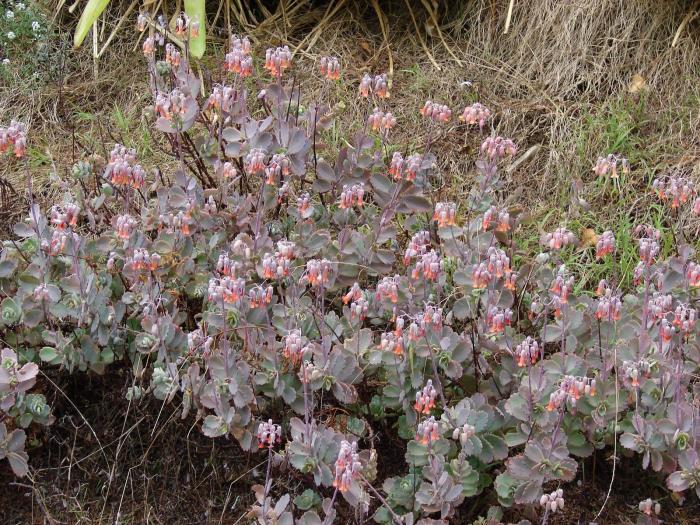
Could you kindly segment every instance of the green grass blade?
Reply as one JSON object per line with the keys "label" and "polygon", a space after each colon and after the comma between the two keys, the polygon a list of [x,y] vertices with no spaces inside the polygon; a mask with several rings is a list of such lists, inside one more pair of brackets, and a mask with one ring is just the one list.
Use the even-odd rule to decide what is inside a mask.
{"label": "green grass blade", "polygon": [[80,46],[88,33],[93,24],[104,10],[109,3],[110,0],[89,0],[82,14],[77,26],[74,36],[74,47],[76,48]]}
{"label": "green grass blade", "polygon": [[198,36],[189,39],[190,54],[196,58],[201,58],[205,52],[206,44],[206,17],[205,0],[185,0],[184,5],[187,16],[192,20],[197,20],[200,26]]}

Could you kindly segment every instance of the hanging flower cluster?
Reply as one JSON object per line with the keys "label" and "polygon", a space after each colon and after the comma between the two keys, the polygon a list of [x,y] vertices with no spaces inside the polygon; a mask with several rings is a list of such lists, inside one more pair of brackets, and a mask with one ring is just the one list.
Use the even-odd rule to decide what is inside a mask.
{"label": "hanging flower cluster", "polygon": [[235,100],[236,102],[237,92],[233,87],[225,86],[214,86],[204,106],[204,110],[214,109],[228,113],[232,110]]}
{"label": "hanging flower cluster", "polygon": [[595,313],[595,316],[597,320],[612,322],[620,320],[622,304],[619,296],[613,294],[613,290],[609,287],[608,287],[606,282],[603,280],[599,283],[597,291],[599,296]]}
{"label": "hanging flower cluster", "polygon": [[259,284],[255,284],[248,292],[248,299],[250,308],[259,308],[270,304],[272,300],[273,290],[272,286],[263,286]]}
{"label": "hanging flower cluster", "polygon": [[321,74],[325,79],[334,81],[340,79],[341,69],[340,63],[337,57],[331,57],[325,56],[320,59],[320,70]]}
{"label": "hanging flower cluster", "polygon": [[517,153],[517,149],[514,143],[511,139],[506,139],[500,136],[489,137],[484,140],[481,146],[481,152],[488,160],[497,162],[506,157],[515,155]]}
{"label": "hanging flower cluster", "polygon": [[663,294],[659,292],[654,292],[648,303],[648,311],[652,318],[659,320],[664,318],[672,311],[673,297],[667,294]]}
{"label": "hanging flower cluster", "polygon": [[114,224],[115,226],[115,232],[118,238],[125,240],[128,240],[133,232],[137,225],[137,220],[128,214],[124,214],[117,217]]}
{"label": "hanging flower cluster", "polygon": [[648,266],[653,265],[660,251],[660,247],[658,243],[661,237],[660,231],[650,226],[646,225],[635,228],[635,234],[639,236],[638,243],[640,261]]}
{"label": "hanging flower cluster", "polygon": [[180,52],[174,44],[168,43],[165,46],[166,55],[165,58],[165,62],[170,65],[173,69],[179,68],[182,61],[182,56]]}
{"label": "hanging flower cluster", "polygon": [[244,164],[246,172],[252,174],[256,175],[264,172],[265,168],[265,160],[266,154],[264,150],[255,148],[252,148],[245,157]]}
{"label": "hanging flower cluster", "polygon": [[359,87],[360,95],[365,98],[369,97],[370,94],[374,94],[377,98],[388,98],[389,95],[387,78],[387,74],[379,74],[373,77],[367,73],[365,73],[361,80]]}
{"label": "hanging flower cluster", "polygon": [[301,332],[299,329],[293,329],[284,339],[284,343],[283,354],[286,359],[296,365],[301,361],[303,350],[303,342]]}
{"label": "hanging flower cluster", "polygon": [[32,295],[34,300],[35,301],[40,303],[48,301],[50,298],[51,293],[49,288],[46,283],[39,283],[34,290]]}
{"label": "hanging flower cluster", "polygon": [[615,249],[615,243],[616,241],[613,232],[608,230],[602,233],[598,239],[596,243],[596,258],[600,259],[610,254],[614,253]]}
{"label": "hanging flower cluster", "polygon": [[564,508],[563,490],[560,488],[549,494],[545,494],[541,496],[540,501],[540,505],[546,509],[550,512],[554,513]]}
{"label": "hanging flower cluster", "polygon": [[137,16],[137,20],[136,25],[137,29],[139,32],[143,32],[146,30],[149,17],[148,13],[144,12],[139,12]]}
{"label": "hanging flower cluster", "polygon": [[593,168],[594,173],[599,177],[605,177],[609,175],[612,179],[619,179],[618,164],[621,165],[623,174],[627,175],[630,171],[629,163],[627,159],[614,154],[610,154],[604,157],[599,156]]}
{"label": "hanging flower cluster", "polygon": [[237,74],[242,77],[246,77],[251,75],[253,68],[253,60],[251,54],[251,43],[247,36],[242,38],[236,35],[232,35],[230,42],[230,50],[225,56],[224,65],[224,69],[229,72]]}
{"label": "hanging flower cluster", "polygon": [[161,260],[160,254],[155,253],[149,254],[148,250],[141,248],[134,249],[133,255],[127,259],[126,265],[133,270],[140,272],[152,272],[159,268]]}
{"label": "hanging flower cluster", "polygon": [[340,492],[345,492],[349,490],[353,481],[359,477],[362,467],[357,450],[357,442],[350,443],[344,439],[341,443],[339,452],[335,464],[335,477],[332,485],[337,488]]}
{"label": "hanging flower cluster", "polygon": [[502,232],[508,232],[511,228],[511,218],[509,213],[505,210],[500,210],[495,206],[491,206],[484,214],[482,220],[482,230],[488,230],[494,223],[496,224],[495,231]]}
{"label": "hanging flower cluster", "polygon": [[367,313],[369,309],[369,302],[364,298],[359,298],[351,303],[349,308],[350,312],[351,319],[359,319],[360,321],[364,321],[366,317]]}
{"label": "hanging flower cluster", "polygon": [[186,13],[182,12],[177,17],[175,21],[175,34],[180,37],[196,38],[199,33],[199,29],[200,25],[198,20],[190,18]]}
{"label": "hanging flower cluster", "polygon": [[238,273],[242,266],[241,263],[230,258],[228,254],[223,253],[219,255],[216,266],[216,271],[220,274],[224,276],[233,277],[237,277]]}
{"label": "hanging flower cluster", "polygon": [[662,201],[670,201],[671,208],[675,209],[686,203],[695,196],[697,192],[693,181],[685,177],[673,175],[662,178],[656,178],[653,182],[652,187]]}
{"label": "hanging flower cluster", "polygon": [[690,261],[688,264],[686,272],[686,277],[688,281],[688,285],[693,288],[700,287],[700,264]]}
{"label": "hanging flower cluster", "polygon": [[418,319],[418,322],[424,330],[429,327],[438,332],[441,330],[443,322],[443,309],[431,304],[426,304],[422,314]]}
{"label": "hanging flower cluster", "polygon": [[[401,334],[401,329],[398,329],[393,332],[386,332],[381,335],[380,344],[380,349],[383,351],[390,352],[398,356],[404,354],[404,344],[403,337]],[[403,325],[403,319],[399,318],[396,323]]]}
{"label": "hanging flower cluster", "polygon": [[689,336],[694,330],[697,319],[697,310],[693,307],[687,304],[678,304],[674,311],[674,317],[672,323],[675,328],[685,337]]}
{"label": "hanging flower cluster", "polygon": [[[157,94],[154,107],[157,114],[169,122],[175,127],[179,127],[188,117],[196,111],[196,104],[194,100],[186,95],[179,88],[175,88],[169,94],[161,93]],[[229,104],[225,100],[221,104]]]}
{"label": "hanging flower cluster", "polygon": [[309,192],[301,192],[297,198],[297,211],[302,219],[306,219],[310,218],[313,214],[313,210],[311,198]]}
{"label": "hanging flower cluster", "polygon": [[364,203],[363,199],[365,194],[365,187],[364,183],[357,183],[359,184],[344,185],[340,197],[339,209],[350,209],[356,206],[360,208],[363,207]]}
{"label": "hanging flower cluster", "polygon": [[439,278],[443,271],[443,261],[439,254],[435,250],[431,249],[431,250],[419,256],[411,274],[412,279],[417,280],[423,278],[428,281],[435,281]]}
{"label": "hanging flower cluster", "polygon": [[228,276],[219,278],[211,278],[208,287],[208,297],[210,302],[217,304],[223,303],[230,304],[238,304],[245,295],[245,280],[242,278],[236,278]]}
{"label": "hanging flower cluster", "polygon": [[553,232],[547,233],[543,236],[541,244],[542,244],[551,250],[559,250],[568,245],[574,244],[576,241],[575,235],[570,231],[565,228],[560,227]]}
{"label": "hanging flower cluster", "polygon": [[525,340],[518,344],[514,352],[517,361],[518,367],[524,367],[530,364],[535,365],[540,355],[540,347],[537,341],[530,336],[528,336]]}
{"label": "hanging flower cluster", "polygon": [[428,99],[420,110],[420,114],[426,118],[438,122],[446,123],[451,119],[452,113],[451,109],[447,105],[435,103],[429,100]]}
{"label": "hanging flower cluster", "polygon": [[267,422],[261,422],[258,428],[257,434],[258,446],[260,449],[265,448],[272,448],[281,442],[281,437],[282,431],[280,425],[274,424],[270,418]]}
{"label": "hanging flower cluster", "polygon": [[596,380],[591,378],[566,375],[561,381],[558,389],[550,395],[549,403],[546,408],[550,412],[558,409],[565,405],[568,400],[571,404],[574,409],[579,399],[584,395],[592,397],[596,395]]}
{"label": "hanging flower cluster", "polygon": [[148,36],[144,41],[142,47],[142,51],[145,56],[150,58],[154,56],[155,52],[155,46],[156,42],[154,37]]}
{"label": "hanging flower cluster", "polygon": [[573,276],[569,275],[565,265],[561,265],[558,270],[557,274],[551,285],[549,290],[552,295],[552,301],[555,312],[555,316],[559,317],[561,314],[561,309],[563,305],[568,304],[570,295],[574,288],[575,280]]}
{"label": "hanging flower cluster", "polygon": [[323,287],[329,284],[333,271],[333,263],[326,259],[312,259],[307,262],[305,274],[302,278],[302,283],[308,283],[313,287]]}
{"label": "hanging flower cluster", "polygon": [[499,334],[504,332],[506,327],[511,326],[512,322],[513,314],[512,310],[508,308],[503,309],[496,306],[491,306],[488,310],[486,320],[486,325],[487,323],[489,333],[494,334]]}
{"label": "hanging flower cluster", "polygon": [[110,153],[110,159],[105,171],[105,175],[113,185],[123,187],[130,187],[136,189],[142,188],[145,184],[145,173],[142,167],[136,161],[136,151],[117,144]]}
{"label": "hanging flower cluster", "polygon": [[394,304],[398,302],[399,276],[395,275],[396,276],[386,276],[377,284],[375,297],[377,301],[381,301],[387,299]]}
{"label": "hanging flower cluster", "polygon": [[466,106],[459,118],[459,120],[469,125],[474,125],[478,124],[479,128],[482,129],[491,116],[491,111],[481,103],[477,102],[469,106]]}
{"label": "hanging flower cluster", "polygon": [[188,350],[189,354],[201,353],[204,355],[209,355],[214,343],[214,338],[210,336],[205,336],[200,328],[188,333]]}
{"label": "hanging flower cluster", "polygon": [[491,246],[486,250],[486,267],[490,276],[495,277],[500,279],[511,272],[510,265],[510,259],[507,255],[504,250]]}
{"label": "hanging flower cluster", "polygon": [[425,253],[430,245],[430,231],[422,230],[412,236],[408,244],[404,253],[404,258],[403,260],[405,265],[409,265],[411,261]]}
{"label": "hanging flower cluster", "polygon": [[660,514],[661,510],[661,505],[650,498],[640,502],[638,506],[639,511],[649,516],[656,515]]}
{"label": "hanging flower cluster", "polygon": [[270,48],[266,49],[264,68],[273,76],[279,79],[283,75],[284,71],[291,66],[292,59],[292,55],[289,47],[285,45],[284,47]]}
{"label": "hanging flower cluster", "polygon": [[378,108],[374,108],[374,111],[368,116],[368,126],[374,131],[381,131],[385,133],[395,127],[397,121],[391,112],[383,112]]}
{"label": "hanging flower cluster", "polygon": [[438,202],[435,206],[433,217],[433,220],[437,222],[440,228],[455,225],[457,208],[456,204],[451,202]]}
{"label": "hanging flower cluster", "polygon": [[483,262],[478,264],[474,264],[472,267],[472,284],[473,288],[478,289],[485,289],[492,281],[493,277],[489,271],[486,263]]}
{"label": "hanging flower cluster", "polygon": [[347,294],[344,295],[342,299],[343,304],[347,304],[353,301],[356,301],[363,298],[364,295],[358,283],[356,281]]}
{"label": "hanging flower cluster", "polygon": [[467,423],[464,423],[462,426],[458,427],[453,430],[452,439],[459,441],[462,446],[465,446],[472,436],[473,437],[476,433],[476,429],[474,426]]}
{"label": "hanging flower cluster", "polygon": [[434,416],[432,416],[419,424],[417,428],[416,439],[418,442],[424,445],[429,445],[440,438],[439,425]]}
{"label": "hanging flower cluster", "polygon": [[60,206],[53,206],[51,210],[51,222],[56,229],[62,231],[77,225],[78,216],[80,212],[80,208],[74,204],[69,204],[62,207]]}
{"label": "hanging flower cluster", "polygon": [[42,250],[47,254],[55,256],[64,253],[67,242],[70,239],[77,245],[81,239],[76,232],[71,233],[65,230],[57,229],[52,232],[52,236],[50,241],[42,240]]}
{"label": "hanging flower cluster", "polygon": [[394,181],[403,181],[401,180],[412,182],[416,180],[417,175],[421,168],[423,160],[423,157],[419,154],[413,154],[406,158],[399,152],[394,152],[390,164],[388,172],[392,177]]}
{"label": "hanging flower cluster", "polygon": [[420,414],[428,415],[435,406],[435,401],[437,396],[437,392],[433,385],[432,379],[428,379],[425,385],[421,391],[417,392],[415,398],[414,409]]}
{"label": "hanging flower cluster", "polygon": [[622,364],[621,371],[623,385],[628,388],[636,388],[640,387],[640,380],[643,382],[651,378],[651,363],[645,359],[641,359],[634,362],[625,360]]}
{"label": "hanging flower cluster", "polygon": [[291,168],[291,163],[288,157],[283,154],[274,154],[267,166],[265,168],[265,184],[270,185],[276,185],[279,178],[289,176]]}
{"label": "hanging flower cluster", "polygon": [[0,127],[0,154],[4,152],[9,148],[12,147],[14,153],[17,158],[22,158],[26,153],[27,143],[26,130],[26,126],[22,123],[13,119],[7,128]]}
{"label": "hanging flower cluster", "polygon": [[274,280],[283,278],[289,276],[291,265],[291,259],[283,255],[279,252],[272,254],[269,253],[264,255],[262,261],[262,277],[265,279],[270,279]]}

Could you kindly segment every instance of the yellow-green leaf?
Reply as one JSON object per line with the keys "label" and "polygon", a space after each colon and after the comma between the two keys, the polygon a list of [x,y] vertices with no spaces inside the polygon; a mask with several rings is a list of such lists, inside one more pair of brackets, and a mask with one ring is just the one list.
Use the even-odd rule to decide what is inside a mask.
{"label": "yellow-green leaf", "polygon": [[184,4],[186,13],[190,20],[199,22],[199,31],[197,36],[190,38],[189,44],[190,54],[196,58],[201,58],[205,52],[206,44],[206,17],[205,0],[185,0]]}
{"label": "yellow-green leaf", "polygon": [[82,43],[93,24],[104,10],[109,3],[110,0],[89,0],[82,14],[77,26],[74,36],[74,47],[79,47]]}

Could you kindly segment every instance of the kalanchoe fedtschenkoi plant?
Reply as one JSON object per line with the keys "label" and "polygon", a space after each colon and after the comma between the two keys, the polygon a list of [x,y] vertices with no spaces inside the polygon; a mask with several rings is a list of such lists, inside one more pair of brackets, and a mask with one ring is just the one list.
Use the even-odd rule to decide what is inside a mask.
{"label": "kalanchoe fedtschenkoi plant", "polygon": [[614,253],[615,249],[615,238],[613,232],[608,230],[601,234],[596,242],[596,258],[599,259]]}
{"label": "kalanchoe fedtschenkoi plant", "polygon": [[271,448],[277,445],[281,442],[281,428],[278,424],[273,424],[271,419],[266,422],[260,423],[257,434],[258,444],[259,448]]}
{"label": "kalanchoe fedtschenkoi plant", "polygon": [[659,517],[658,517],[661,512],[661,504],[649,498],[638,503],[638,509],[640,513],[637,520],[637,525],[658,525],[662,523]]}
{"label": "kalanchoe fedtschenkoi plant", "polygon": [[420,110],[420,114],[427,119],[439,122],[446,123],[451,119],[452,113],[451,109],[446,105],[433,102],[428,100]]}
{"label": "kalanchoe fedtschenkoi plant", "polygon": [[375,96],[380,99],[388,98],[389,94],[388,87],[388,80],[386,74],[378,74],[373,77],[369,73],[365,73],[361,80],[359,87],[359,92],[362,97],[367,98],[371,95]]}
{"label": "kalanchoe fedtschenkoi plant", "polygon": [[[468,499],[493,488],[503,506],[528,506],[543,519],[562,508],[564,486],[578,476],[579,459],[618,445],[639,457],[641,466],[663,473],[672,492],[700,488],[700,408],[694,380],[700,364],[697,313],[700,273],[696,254],[687,246],[667,247],[658,226],[639,225],[633,234],[639,250],[634,289],[621,289],[615,234],[608,230],[595,237],[593,264],[614,268],[593,290],[563,262],[579,242],[573,225],[559,225],[540,237],[544,252],[529,261],[518,243],[525,214],[505,196],[504,166],[519,152],[514,141],[499,135],[479,136],[494,115],[478,102],[463,109],[462,129],[475,135],[474,183],[462,202],[453,202],[436,185],[435,129],[452,119],[450,107],[429,101],[416,111],[425,116],[410,145],[394,143],[402,119],[390,108],[388,76],[364,74],[358,85],[368,115],[344,141],[328,141],[334,101],[328,86],[342,74],[338,59],[325,56],[317,66],[325,86],[319,100],[307,100],[288,47],[269,48],[263,58],[247,37],[233,36],[215,85],[204,83],[190,68],[188,49],[166,41],[165,21],[146,21],[154,29],[144,45],[152,102],[147,114],[175,159],[171,173],[146,172],[138,151],[116,144],[104,164],[82,159],[71,173],[81,184],[59,178],[64,197],[45,212],[34,202],[0,253],[0,334],[5,345],[0,370],[0,454],[19,476],[28,473],[24,428],[52,423],[49,405],[34,389],[39,365],[106,374],[115,358],[130,361],[139,372],[127,395],[133,402],[150,395],[168,404],[182,400],[182,417],[193,417],[203,433],[214,439],[234,439],[247,452],[267,455],[266,483],[254,487],[255,500],[248,517],[262,523],[332,524],[343,499],[362,517],[381,523],[446,523]],[[680,219],[699,211],[692,179],[675,175],[660,178],[652,187]],[[377,479],[378,433],[385,442],[406,441],[405,461],[386,479]],[[0,132],[0,149],[27,150],[25,129],[15,122]],[[282,494],[274,473],[287,465],[296,470],[302,495]],[[628,169],[625,160],[614,155],[597,161],[596,174],[614,177]],[[175,34],[197,33],[196,20],[178,17]],[[655,505],[643,503],[641,516],[656,520]],[[266,84],[251,97],[248,88],[253,80]],[[21,163],[8,154],[2,162]]]}
{"label": "kalanchoe fedtschenkoi plant", "polygon": [[543,235],[540,243],[551,250],[559,250],[568,245],[570,245],[576,242],[576,237],[572,232],[564,228],[558,228],[554,231]]}
{"label": "kalanchoe fedtschenkoi plant", "polygon": [[668,202],[672,209],[676,209],[685,204],[695,196],[697,192],[693,181],[688,178],[678,175],[672,174],[666,177],[654,179],[652,186],[661,201]]}
{"label": "kalanchoe fedtschenkoi plant", "polygon": [[622,173],[625,175],[629,174],[630,170],[629,161],[625,158],[615,154],[610,154],[604,157],[600,156],[596,161],[593,170],[596,176],[604,178],[608,176],[614,180],[619,179],[620,174],[618,170],[618,165],[620,165]]}
{"label": "kalanchoe fedtschenkoi plant", "polygon": [[291,66],[292,56],[288,46],[282,46],[284,47],[271,48],[267,49],[265,55],[265,61],[264,68],[272,75],[277,78],[281,77],[285,71]]}
{"label": "kalanchoe fedtschenkoi plant", "polygon": [[481,103],[476,102],[465,108],[459,118],[459,120],[469,125],[478,125],[480,129],[483,129],[486,123],[491,117],[491,111]]}
{"label": "kalanchoe fedtschenkoi plant", "polygon": [[554,513],[564,508],[563,490],[561,488],[549,494],[543,494],[540,499],[540,505],[551,513]]}
{"label": "kalanchoe fedtschenkoi plant", "polygon": [[338,58],[333,56],[325,56],[320,59],[319,68],[320,72],[323,77],[328,80],[339,80],[341,73],[341,68],[340,63]]}
{"label": "kalanchoe fedtschenkoi plant", "polygon": [[0,154],[11,148],[16,158],[22,158],[26,154],[27,144],[27,132],[25,124],[13,119],[8,127],[0,127]]}

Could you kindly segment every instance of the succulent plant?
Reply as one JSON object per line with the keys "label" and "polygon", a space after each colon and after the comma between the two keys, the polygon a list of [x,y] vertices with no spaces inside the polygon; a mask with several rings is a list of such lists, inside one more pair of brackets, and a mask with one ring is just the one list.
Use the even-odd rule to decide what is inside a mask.
{"label": "succulent plant", "polygon": [[[194,417],[201,431],[212,439],[233,437],[247,453],[267,454],[267,480],[256,488],[249,518],[260,523],[330,525],[343,498],[363,519],[376,504],[375,522],[410,524],[446,523],[466,500],[492,487],[501,504],[548,514],[562,509],[564,494],[546,484],[572,482],[578,473],[578,458],[617,444],[640,457],[642,467],[665,473],[670,491],[700,490],[698,395],[694,380],[700,364],[697,311],[700,278],[692,247],[666,245],[658,228],[642,224],[633,233],[639,249],[634,288],[621,291],[615,271],[590,291],[565,262],[574,250],[588,250],[593,265],[617,257],[615,234],[604,231],[594,243],[582,244],[568,223],[541,234],[542,253],[528,259],[519,240],[526,213],[505,196],[504,166],[519,151],[512,140],[495,134],[482,137],[473,169],[475,182],[461,202],[448,201],[437,187],[435,142],[444,139],[439,130],[454,118],[451,107],[430,101],[415,110],[425,117],[410,146],[391,142],[401,121],[390,112],[388,77],[366,73],[358,89],[370,118],[333,147],[328,134],[333,118],[333,99],[307,100],[289,73],[295,59],[284,46],[266,51],[263,72],[257,72],[250,40],[233,36],[218,85],[204,86],[183,54],[158,29],[144,47],[152,100],[148,118],[169,146],[176,165],[170,173],[150,173],[141,165],[138,152],[117,143],[103,163],[81,159],[67,180],[56,177],[64,197],[46,212],[35,201],[0,252],[0,335],[5,344],[0,369],[0,458],[7,457],[17,476],[28,473],[24,428],[53,422],[45,396],[33,391],[41,366],[103,374],[117,358],[132,363],[135,380],[126,394],[133,403],[152,395],[164,403],[182,403],[182,418]],[[652,187],[678,217],[696,213],[696,188],[690,179],[675,173],[659,179]],[[383,463],[375,440],[406,443],[405,460],[387,479],[377,479]],[[13,149],[15,163],[26,154],[26,128],[15,122],[0,130],[0,150]],[[289,467],[298,472],[299,494],[281,494],[272,482],[274,470]],[[493,115],[483,104],[471,104],[461,114],[461,126],[481,129]],[[339,61],[325,56],[317,73],[325,84],[342,81]],[[600,158],[594,170],[602,177],[632,168],[623,158]],[[248,92],[251,77],[266,84],[256,97]],[[655,519],[655,506],[642,502],[643,519]],[[498,524],[503,516],[494,511],[481,522]]]}

